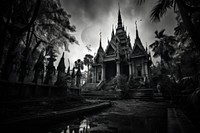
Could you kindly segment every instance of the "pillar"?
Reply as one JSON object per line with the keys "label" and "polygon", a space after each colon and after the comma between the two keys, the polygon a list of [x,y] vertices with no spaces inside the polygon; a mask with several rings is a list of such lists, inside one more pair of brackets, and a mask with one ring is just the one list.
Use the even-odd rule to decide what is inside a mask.
{"label": "pillar", "polygon": [[145,69],[144,64],[145,64],[142,60],[142,77],[145,77]]}
{"label": "pillar", "polygon": [[105,80],[106,76],[105,77],[106,71],[106,64],[104,64],[103,67],[103,80]]}
{"label": "pillar", "polygon": [[102,71],[100,72],[102,72],[101,76],[101,80],[105,80],[105,64],[102,64]]}
{"label": "pillar", "polygon": [[148,66],[146,62],[145,65],[145,74],[147,78],[149,77],[148,70]]}
{"label": "pillar", "polygon": [[120,61],[118,61],[116,62],[117,72],[117,76],[121,75],[120,74]]}
{"label": "pillar", "polygon": [[92,74],[93,78],[91,79],[93,79],[92,83],[96,83],[96,79],[97,73],[96,74],[97,70],[96,72],[96,67],[94,67],[93,76]]}
{"label": "pillar", "polygon": [[129,78],[132,74],[132,65],[130,61],[129,64]]}
{"label": "pillar", "polygon": [[132,74],[135,75],[135,66],[133,61],[132,64]]}

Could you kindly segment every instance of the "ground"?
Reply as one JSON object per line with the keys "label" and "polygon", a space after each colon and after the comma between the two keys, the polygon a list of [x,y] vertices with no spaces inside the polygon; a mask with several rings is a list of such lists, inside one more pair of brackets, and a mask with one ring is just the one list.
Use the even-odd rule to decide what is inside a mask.
{"label": "ground", "polygon": [[[66,132],[75,130],[74,131],[75,133],[81,130],[86,130],[86,129],[92,133],[125,133],[147,133],[145,132],[152,133],[165,133],[167,130],[167,109],[166,104],[161,102],[158,103],[154,102],[143,101],[135,100],[120,100],[116,101],[112,101],[113,105],[112,107],[105,110],[100,113],[94,114],[96,115],[84,116],[83,118],[72,121],[74,122],[66,123],[62,123],[51,129],[48,130],[48,132],[61,132],[59,133],[66,131]],[[85,127],[89,127],[88,129]]]}

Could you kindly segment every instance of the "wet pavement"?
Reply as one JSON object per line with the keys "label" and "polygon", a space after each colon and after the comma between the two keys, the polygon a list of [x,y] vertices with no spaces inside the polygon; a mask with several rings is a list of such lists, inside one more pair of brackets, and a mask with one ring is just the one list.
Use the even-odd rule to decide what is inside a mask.
{"label": "wet pavement", "polygon": [[133,100],[121,100],[117,101],[112,101],[113,105],[113,106],[99,113],[94,112],[94,114],[86,116],[82,116],[84,117],[69,122],[65,122],[59,123],[47,129],[43,130],[43,132],[50,133],[163,133],[167,132],[167,108],[165,103],[159,102],[158,103],[154,102],[145,101]]}

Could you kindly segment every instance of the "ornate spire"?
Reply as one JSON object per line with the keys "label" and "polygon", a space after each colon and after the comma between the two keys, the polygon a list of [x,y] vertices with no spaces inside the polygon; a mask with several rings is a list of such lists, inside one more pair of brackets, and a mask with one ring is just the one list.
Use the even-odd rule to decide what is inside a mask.
{"label": "ornate spire", "polygon": [[57,70],[63,72],[65,72],[65,68],[64,57],[64,51],[63,54],[58,65]]}
{"label": "ornate spire", "polygon": [[101,31],[99,35],[100,35],[100,42],[98,50],[98,54],[99,52],[104,53],[103,46],[102,48],[101,35]]}
{"label": "ornate spire", "polygon": [[139,38],[137,26],[137,20],[135,21],[136,29],[136,38]]}
{"label": "ornate spire", "polygon": [[128,38],[130,41],[130,33],[128,33]]}
{"label": "ornate spire", "polygon": [[114,34],[113,24],[112,27],[112,33],[111,38],[113,38]]}
{"label": "ornate spire", "polygon": [[75,78],[76,74],[75,76],[75,68],[74,66],[72,72],[71,77],[74,78]]}
{"label": "ornate spire", "polygon": [[122,27],[122,21],[120,9],[120,4],[118,3],[119,8],[118,15],[118,27]]}
{"label": "ornate spire", "polygon": [[147,43],[146,41],[146,52],[148,52]]}
{"label": "ornate spire", "polygon": [[99,48],[102,47],[101,38],[101,31],[99,35],[100,35],[100,44]]}
{"label": "ornate spire", "polygon": [[70,76],[70,66],[68,66],[67,73],[67,74],[65,75]]}

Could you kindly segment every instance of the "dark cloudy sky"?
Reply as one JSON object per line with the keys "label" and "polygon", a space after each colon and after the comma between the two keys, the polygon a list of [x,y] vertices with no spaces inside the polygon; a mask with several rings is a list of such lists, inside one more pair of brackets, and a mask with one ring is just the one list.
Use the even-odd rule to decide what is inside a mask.
{"label": "dark cloudy sky", "polygon": [[[126,28],[127,25],[127,32],[130,33],[131,40],[132,46],[135,39],[135,21],[138,20],[138,25],[139,35],[144,46],[151,44],[154,40],[154,30],[160,30],[164,28],[166,29],[166,33],[173,34],[173,30],[176,25],[175,16],[172,10],[167,13],[161,20],[161,22],[157,23],[150,21],[150,13],[157,0],[148,0],[141,6],[137,5],[137,0],[78,0],[61,0],[62,5],[65,10],[72,15],[70,20],[71,24],[75,25],[77,29],[76,33],[74,33],[80,44],[79,46],[74,44],[69,47],[71,53],[66,53],[65,57],[70,59],[71,62],[74,62],[77,58],[83,59],[84,55],[88,53],[94,55],[98,49],[99,43],[99,36],[100,30],[102,33],[102,44],[104,49],[106,48],[108,38],[110,41],[112,26],[116,27],[117,23],[118,13],[118,2],[120,3],[120,7],[122,18],[123,23]],[[92,52],[87,50],[86,45],[91,45]]]}

